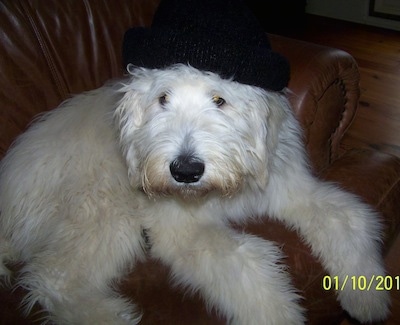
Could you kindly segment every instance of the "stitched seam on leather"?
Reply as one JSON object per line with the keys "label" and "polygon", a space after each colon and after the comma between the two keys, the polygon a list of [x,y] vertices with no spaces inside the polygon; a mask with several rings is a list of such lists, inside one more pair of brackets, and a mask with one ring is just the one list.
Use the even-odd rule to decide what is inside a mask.
{"label": "stitched seam on leather", "polygon": [[377,204],[377,207],[380,207],[383,203],[383,202],[389,195],[395,187],[399,184],[400,180],[400,178],[398,178],[394,184],[388,189],[382,197]]}
{"label": "stitched seam on leather", "polygon": [[62,79],[57,71],[56,66],[53,60],[48,47],[40,30],[37,23],[35,22],[34,17],[30,9],[28,4],[23,1],[19,1],[23,9],[35,35],[40,48],[44,57],[46,61],[57,89],[62,99],[67,96],[68,92],[67,88]]}
{"label": "stitched seam on leather", "polygon": [[334,83],[338,83],[342,92],[344,100],[344,102],[339,121],[335,129],[333,130],[329,139],[330,153],[329,151],[330,158],[329,156],[330,162],[332,162],[334,158],[333,155],[334,148],[333,147],[333,141],[332,139],[336,137],[343,123],[345,113],[347,108],[348,98],[348,94],[347,89],[343,80],[338,78],[336,79],[335,79]]}

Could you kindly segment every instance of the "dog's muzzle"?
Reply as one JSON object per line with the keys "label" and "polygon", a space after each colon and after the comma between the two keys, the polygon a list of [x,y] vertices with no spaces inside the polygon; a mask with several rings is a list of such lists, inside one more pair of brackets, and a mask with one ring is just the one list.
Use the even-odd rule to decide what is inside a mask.
{"label": "dog's muzzle", "polygon": [[194,183],[199,181],[204,174],[205,166],[204,162],[197,158],[193,156],[187,155],[179,155],[170,165],[170,171],[172,176],[177,182],[182,183]]}

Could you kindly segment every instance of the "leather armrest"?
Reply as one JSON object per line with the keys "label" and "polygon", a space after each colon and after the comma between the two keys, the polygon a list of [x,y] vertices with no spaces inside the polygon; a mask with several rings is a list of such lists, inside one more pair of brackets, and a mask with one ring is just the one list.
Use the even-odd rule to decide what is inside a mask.
{"label": "leather armrest", "polygon": [[344,134],[350,125],[354,117],[359,97],[359,73],[357,63],[351,55],[344,51],[271,34],[270,39],[272,48],[286,56],[289,60],[291,65],[291,79],[289,85],[290,92],[289,96],[294,110],[304,130],[307,149],[314,167],[318,170],[325,168],[340,155],[339,150],[339,144]]}

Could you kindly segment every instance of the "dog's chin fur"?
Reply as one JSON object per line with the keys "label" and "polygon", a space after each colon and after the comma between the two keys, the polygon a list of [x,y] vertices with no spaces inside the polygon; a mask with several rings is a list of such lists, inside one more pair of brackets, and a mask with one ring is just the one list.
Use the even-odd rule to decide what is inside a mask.
{"label": "dog's chin fur", "polygon": [[177,199],[183,200],[188,202],[193,201],[201,201],[205,199],[208,195],[216,190],[212,188],[202,187],[198,187],[191,185],[184,185],[182,186],[172,186],[168,188],[154,189],[148,190],[144,189],[144,191],[149,198],[166,197],[171,197],[171,199]]}
{"label": "dog's chin fur", "polygon": [[171,199],[181,199],[188,202],[195,201],[205,201],[211,196],[216,196],[221,198],[225,197],[232,198],[240,189],[242,184],[239,182],[232,184],[222,184],[200,181],[195,183],[183,184],[171,180],[168,184],[163,184],[157,183],[156,185],[143,182],[142,190],[149,198],[166,197],[171,197]]}
{"label": "dog's chin fur", "polygon": [[[381,227],[378,215],[358,198],[312,176],[308,168],[299,126],[292,113],[285,92],[272,92],[220,78],[217,74],[202,72],[184,64],[162,70],[132,68],[129,78],[72,98],[53,111],[44,115],[19,138],[3,160],[0,169],[0,273],[6,280],[10,273],[4,264],[17,259],[25,264],[16,281],[29,291],[25,301],[27,311],[37,302],[48,312],[49,319],[61,324],[137,324],[141,315],[128,300],[117,295],[109,285],[133,269],[136,261],[150,255],[168,265],[175,282],[202,294],[208,307],[216,308],[229,322],[237,324],[302,324],[305,319],[299,296],[282,264],[280,250],[269,241],[232,230],[228,223],[268,215],[297,230],[328,272],[342,280],[350,276],[376,276],[385,274],[380,253]],[[338,295],[338,300],[352,316],[364,322],[384,319],[388,315],[389,297],[388,292],[352,290],[349,284]],[[176,181],[171,175],[170,164],[181,155],[188,155],[205,164],[197,182]]]}

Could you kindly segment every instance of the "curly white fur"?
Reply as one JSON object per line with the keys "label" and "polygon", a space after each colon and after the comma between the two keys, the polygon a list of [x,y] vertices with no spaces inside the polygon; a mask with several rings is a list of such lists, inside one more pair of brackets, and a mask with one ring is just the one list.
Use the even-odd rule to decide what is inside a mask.
{"label": "curly white fur", "polygon": [[[281,252],[273,243],[229,228],[229,221],[238,222],[250,217],[269,215],[298,230],[329,273],[342,279],[347,275],[381,275],[385,274],[380,253],[380,218],[358,198],[312,176],[307,166],[300,130],[284,93],[267,91],[220,78],[215,74],[202,72],[183,64],[163,70],[132,68],[130,78],[72,98],[53,111],[44,115],[21,136],[0,164],[0,261],[21,260],[25,263],[18,283],[30,290],[25,302],[28,310],[36,301],[40,303],[54,321],[61,324],[137,324],[141,317],[133,305],[113,291],[109,282],[120,278],[134,267],[136,261],[146,256],[142,230],[146,229],[151,245],[149,253],[171,267],[174,281],[202,293],[207,304],[217,308],[232,324],[299,324],[305,321],[298,295],[281,263]],[[353,291],[349,286],[337,296],[344,309],[361,321],[382,320],[388,315],[389,297],[387,291]],[[177,181],[171,174],[171,163],[179,157],[187,157],[205,166],[191,181]],[[9,277],[7,268],[1,263],[0,273]]]}

